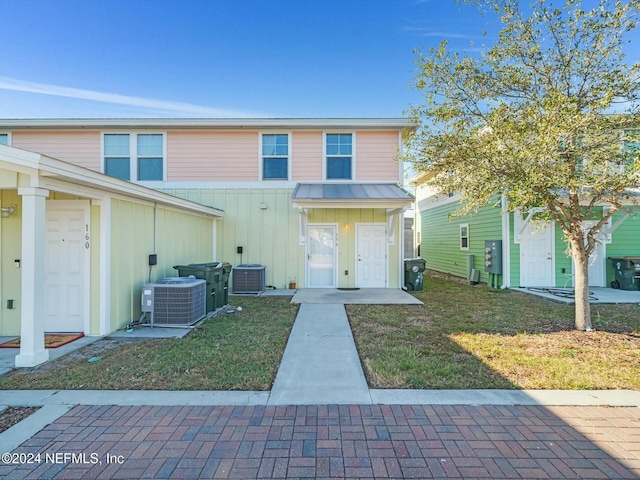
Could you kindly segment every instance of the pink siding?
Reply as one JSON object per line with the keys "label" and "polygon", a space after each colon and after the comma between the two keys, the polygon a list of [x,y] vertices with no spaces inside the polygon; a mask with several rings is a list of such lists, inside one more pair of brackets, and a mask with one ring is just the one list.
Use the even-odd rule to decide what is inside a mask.
{"label": "pink siding", "polygon": [[322,167],[323,163],[322,153],[323,155],[323,136],[322,132],[294,132],[292,135],[292,180],[297,181],[321,181],[323,177]]}
{"label": "pink siding", "polygon": [[12,133],[11,142],[14,147],[39,153],[100,172],[101,157],[100,138],[100,131],[23,131],[17,130]]}
{"label": "pink siding", "polygon": [[258,166],[259,162],[258,151],[258,132],[179,132],[169,131],[167,135],[167,181],[258,181]]}
{"label": "pink siding", "polygon": [[358,131],[356,134],[356,177],[357,181],[391,181],[396,182],[401,181],[398,163],[396,159],[399,145],[398,131],[371,132],[367,131]]}

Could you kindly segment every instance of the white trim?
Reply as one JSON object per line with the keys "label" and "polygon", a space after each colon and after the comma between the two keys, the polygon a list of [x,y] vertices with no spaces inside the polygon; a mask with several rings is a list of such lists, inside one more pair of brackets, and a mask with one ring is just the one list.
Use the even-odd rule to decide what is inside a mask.
{"label": "white trim", "polygon": [[[292,182],[292,136],[293,136],[291,131],[275,130],[265,130],[258,133],[258,168],[260,183],[266,182],[270,184],[274,182]],[[288,143],[287,166],[287,180],[279,179],[264,179],[263,174],[264,165],[263,164],[264,158],[262,149],[263,145],[262,140],[264,135],[287,135]],[[276,155],[274,156],[278,157],[280,156]]]}
{"label": "white trim", "polygon": [[359,222],[355,224],[355,246],[354,250],[355,270],[355,287],[359,288],[362,286],[358,284],[359,274],[359,267],[360,262],[357,260],[358,254],[359,227],[380,227],[384,228],[386,238],[384,242],[385,248],[385,262],[384,283],[384,287],[378,287],[381,288],[389,288],[389,240],[388,242],[389,234],[388,227],[385,223],[373,222]]}
{"label": "white trim", "polygon": [[22,218],[21,261],[21,308],[20,331],[21,343],[19,353],[15,358],[15,367],[32,367],[49,360],[49,351],[44,348],[44,297],[42,293],[44,289],[45,249],[46,199],[50,192],[42,188],[20,187],[17,192],[22,198],[21,214]]}
{"label": "white trim", "polygon": [[510,275],[510,267],[511,263],[510,256],[510,213],[508,210],[508,201],[506,195],[502,195],[501,201],[502,209],[502,249],[503,275],[501,288],[508,288],[511,286]]}
{"label": "white trim", "polygon": [[392,200],[388,199],[384,200],[357,200],[339,199],[329,200],[325,199],[319,200],[307,199],[293,200],[293,206],[303,208],[325,208],[338,209],[377,208],[388,208],[399,209],[405,207],[409,207],[411,204],[411,199],[404,199]]}
{"label": "white trim", "polygon": [[299,208],[299,245],[305,245],[306,243],[307,228],[308,216],[308,209],[304,208]]}
{"label": "white trim", "polygon": [[[387,242],[392,245],[396,243],[395,240],[396,225],[401,223],[399,218],[404,218],[403,215],[405,208],[401,207],[402,208],[391,209],[387,209],[386,213],[387,219],[387,223],[388,235]],[[404,227],[399,230],[403,231]]]}
{"label": "white trim", "polygon": [[422,199],[418,202],[418,211],[425,211],[447,205],[455,203],[459,203],[462,197],[459,192],[454,192],[453,196],[449,196],[443,193],[436,194]]}
{"label": "white trim", "polygon": [[238,188],[265,189],[288,188],[293,189],[297,185],[298,181],[273,180],[267,180],[265,181],[201,181],[197,182],[185,181],[166,181],[168,182],[154,181],[144,182],[144,186],[155,189],[193,189],[197,188],[202,189],[229,189]]}
{"label": "white trim", "polygon": [[399,172],[398,171],[399,185],[403,188],[405,181],[404,162],[403,157],[404,159],[403,151],[404,153],[404,147],[402,139],[402,132],[398,130],[398,152],[397,157]]}
{"label": "white trim", "polygon": [[[470,239],[470,233],[469,224],[467,223],[462,223],[460,224],[459,225],[459,249],[463,251],[469,251]],[[466,238],[467,244],[466,248],[462,246],[462,239]],[[466,237],[462,235],[462,229],[466,227]]]}
{"label": "white trim", "polygon": [[202,128],[213,129],[245,129],[288,128],[311,129],[351,128],[385,130],[410,128],[415,129],[418,125],[406,118],[128,118],[112,119],[100,118],[62,119],[48,119],[6,119],[0,120],[0,125],[4,128],[63,128],[74,127],[83,128],[92,127],[98,129],[119,128],[123,129],[156,128],[196,129]]}
{"label": "white trim", "polygon": [[338,223],[332,222],[327,223],[307,223],[307,237],[309,237],[309,230],[314,227],[332,227],[334,235],[333,266],[334,273],[333,278],[333,285],[329,286],[313,287],[309,285],[310,281],[309,268],[309,261],[311,242],[306,242],[305,251],[305,288],[336,288],[338,285],[338,278],[339,234],[339,227]]}
{"label": "white trim", "polygon": [[86,230],[85,235],[85,247],[83,269],[84,284],[82,293],[83,297],[83,314],[84,320],[83,324],[84,334],[89,336],[90,332],[90,311],[91,299],[90,294],[91,276],[90,265],[92,240],[90,236],[91,227],[90,220],[90,204],[89,200],[47,200],[45,206],[47,212],[52,211],[82,211],[84,216],[84,221]]}
{"label": "white trim", "polygon": [[[356,157],[356,130],[344,130],[337,128],[333,129],[325,129],[322,133],[322,174],[323,182],[357,182],[357,177],[356,172],[357,168]],[[328,134],[350,134],[352,141],[351,168],[351,179],[327,179],[327,156],[326,147],[327,143],[326,138]],[[333,155],[331,156],[343,157],[347,157],[347,155]]]}

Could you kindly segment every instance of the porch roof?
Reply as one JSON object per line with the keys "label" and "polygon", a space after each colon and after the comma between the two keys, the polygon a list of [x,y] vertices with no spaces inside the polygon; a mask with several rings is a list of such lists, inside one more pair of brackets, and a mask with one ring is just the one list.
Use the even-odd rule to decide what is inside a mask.
{"label": "porch roof", "polygon": [[294,206],[303,207],[353,208],[392,207],[401,207],[410,206],[414,198],[412,194],[396,184],[390,183],[298,183],[293,191],[292,198]]}
{"label": "porch roof", "polygon": [[35,177],[29,185],[45,189],[95,198],[100,198],[104,192],[155,203],[196,213],[216,218],[224,218],[224,211],[216,208],[207,206],[174,196],[140,185],[113,177],[79,166],[37,153],[8,146],[0,145],[0,167]]}

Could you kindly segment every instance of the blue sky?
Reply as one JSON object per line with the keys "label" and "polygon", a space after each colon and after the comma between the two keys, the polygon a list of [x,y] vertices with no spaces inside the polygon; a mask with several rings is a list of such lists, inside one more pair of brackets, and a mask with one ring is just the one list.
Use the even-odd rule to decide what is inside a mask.
{"label": "blue sky", "polygon": [[480,16],[477,9],[451,0],[16,0],[0,0],[2,15],[0,34],[0,118],[57,117],[400,117],[421,97],[408,85],[414,75],[414,49],[426,51],[446,37],[454,49],[474,51],[471,41],[478,45],[491,40],[495,28],[489,25],[489,39],[481,36],[489,20]]}

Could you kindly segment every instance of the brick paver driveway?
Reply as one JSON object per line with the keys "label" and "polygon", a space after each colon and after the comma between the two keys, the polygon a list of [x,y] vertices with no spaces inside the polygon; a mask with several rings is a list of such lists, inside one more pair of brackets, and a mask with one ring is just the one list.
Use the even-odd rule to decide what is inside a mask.
{"label": "brick paver driveway", "polygon": [[640,478],[640,408],[577,407],[397,406],[357,406],[226,407],[76,407],[37,434],[12,453],[23,454],[20,465],[0,465],[0,478],[81,478],[102,479],[177,478],[465,478],[553,478]]}

